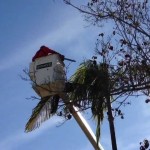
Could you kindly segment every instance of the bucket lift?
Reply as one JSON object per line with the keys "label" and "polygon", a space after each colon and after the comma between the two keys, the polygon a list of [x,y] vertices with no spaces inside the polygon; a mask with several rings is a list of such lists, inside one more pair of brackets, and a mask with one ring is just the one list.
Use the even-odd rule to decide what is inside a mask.
{"label": "bucket lift", "polygon": [[[65,64],[63,62],[64,59],[71,61],[75,61],[67,58],[64,58],[63,55],[60,54],[44,46],[43,45],[33,58],[31,64],[30,62],[29,70],[29,74],[30,78],[32,81],[32,86],[36,93],[42,98],[53,95],[55,95],[57,94],[67,98],[67,94],[65,91],[66,76],[64,66],[65,68]],[[99,143],[99,147],[97,144],[95,135],[86,121],[78,110],[78,108],[72,105],[68,105],[69,108],[72,114],[83,131],[95,149],[96,150],[104,150],[104,149]],[[66,99],[63,101],[66,102]]]}
{"label": "bucket lift", "polygon": [[52,95],[59,94],[63,92],[65,87],[66,76],[64,68],[64,64],[62,60],[60,58],[58,54],[50,54],[50,55],[42,57],[35,59],[36,60],[31,63],[30,62],[30,67],[29,71],[31,80],[33,81],[33,85],[32,86],[36,93],[41,97],[46,97]]}

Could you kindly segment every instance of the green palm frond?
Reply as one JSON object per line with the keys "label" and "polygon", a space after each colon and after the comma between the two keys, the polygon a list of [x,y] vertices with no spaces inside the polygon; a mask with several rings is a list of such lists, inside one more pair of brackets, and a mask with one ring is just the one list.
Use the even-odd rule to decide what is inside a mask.
{"label": "green palm frond", "polygon": [[[91,61],[85,61],[87,62],[83,62],[76,71],[74,75],[70,78],[70,82],[75,83],[73,84],[78,84],[75,88],[73,92],[71,94],[71,99],[74,100],[83,100],[87,99],[88,94],[89,95],[88,89],[90,89],[93,82],[96,80],[96,76],[95,73],[96,75],[95,69]],[[92,90],[89,90],[89,92],[90,91]]]}
{"label": "green palm frond", "polygon": [[68,95],[70,95],[70,99],[74,101],[87,101],[87,99],[90,105],[92,102],[97,105],[98,103],[100,104],[103,100],[106,94],[108,88],[108,84],[107,73],[106,69],[103,68],[101,64],[99,65],[95,65],[94,66],[93,61],[87,61],[83,63],[82,63],[76,71],[74,75],[70,78],[70,82],[71,82],[75,85],[74,90]]}
{"label": "green palm frond", "polygon": [[58,107],[59,97],[60,96],[55,95],[57,96],[54,96],[43,98],[41,100],[33,110],[32,114],[26,125],[25,130],[25,132],[29,132],[39,127],[43,122],[47,120],[53,115],[56,113]]}
{"label": "green palm frond", "polygon": [[96,132],[97,145],[99,142],[101,130],[100,126],[102,121],[103,121],[104,117],[104,112],[106,111],[106,107],[105,100],[101,99],[97,99],[99,100],[93,100],[92,104],[91,109],[93,116],[95,119],[97,123]]}
{"label": "green palm frond", "polygon": [[101,120],[102,122],[101,117],[101,115],[98,115],[97,118],[97,122],[96,133],[97,145],[99,144],[100,135],[101,131],[100,124],[101,126]]}

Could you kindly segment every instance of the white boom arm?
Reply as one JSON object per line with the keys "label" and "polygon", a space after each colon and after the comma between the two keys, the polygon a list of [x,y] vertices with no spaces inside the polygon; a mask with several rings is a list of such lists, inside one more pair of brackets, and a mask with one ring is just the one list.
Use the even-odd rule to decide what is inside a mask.
{"label": "white boom arm", "polygon": [[96,150],[104,150],[104,149],[100,144],[100,142],[98,146],[97,144],[96,137],[92,130],[87,122],[84,118],[79,111],[77,107],[73,106],[69,106],[71,112],[73,116],[83,131],[91,143],[95,149]]}

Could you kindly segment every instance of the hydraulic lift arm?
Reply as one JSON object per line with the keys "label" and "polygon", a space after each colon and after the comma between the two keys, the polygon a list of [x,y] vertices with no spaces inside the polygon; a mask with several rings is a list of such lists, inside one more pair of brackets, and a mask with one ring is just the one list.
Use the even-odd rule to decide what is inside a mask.
{"label": "hydraulic lift arm", "polygon": [[97,144],[96,137],[92,130],[87,122],[81,114],[78,109],[78,108],[72,105],[69,105],[69,107],[70,111],[77,122],[87,137],[95,149],[96,150],[104,150],[104,148],[99,144],[101,143]]}

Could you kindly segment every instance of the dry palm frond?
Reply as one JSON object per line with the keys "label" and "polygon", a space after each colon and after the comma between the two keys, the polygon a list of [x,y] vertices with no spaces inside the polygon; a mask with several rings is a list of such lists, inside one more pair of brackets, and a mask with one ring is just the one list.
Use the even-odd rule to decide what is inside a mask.
{"label": "dry palm frond", "polygon": [[59,97],[60,96],[55,95],[57,96],[42,98],[42,99],[33,110],[32,114],[29,120],[26,125],[25,130],[25,132],[29,132],[37,128],[45,121],[49,119],[52,115],[56,113],[58,107]]}

